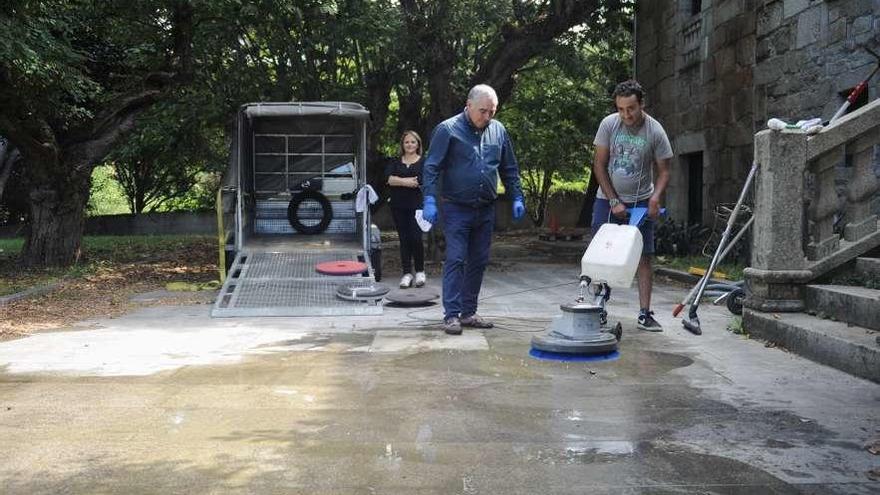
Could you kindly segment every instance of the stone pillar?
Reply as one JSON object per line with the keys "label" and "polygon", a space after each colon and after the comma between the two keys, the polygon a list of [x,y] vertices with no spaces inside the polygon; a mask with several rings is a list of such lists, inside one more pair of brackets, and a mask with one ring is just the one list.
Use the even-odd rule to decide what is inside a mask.
{"label": "stone pillar", "polygon": [[755,136],[755,160],[759,167],[756,183],[753,234],[752,265],[744,271],[751,293],[745,302],[746,307],[762,311],[803,311],[803,287],[812,275],[806,268],[806,259],[804,251],[804,203],[805,175],[807,163],[807,138],[801,130],[787,130],[780,131],[763,130]]}

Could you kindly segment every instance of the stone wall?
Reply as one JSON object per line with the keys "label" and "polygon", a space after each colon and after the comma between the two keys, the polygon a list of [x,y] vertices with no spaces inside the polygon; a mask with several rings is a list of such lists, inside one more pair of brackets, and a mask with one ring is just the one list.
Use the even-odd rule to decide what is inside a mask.
{"label": "stone wall", "polygon": [[[814,117],[829,119],[844,101],[847,93],[870,73],[875,60],[859,47],[865,43],[876,52],[880,41],[880,2],[873,0],[821,1],[797,0],[764,0],[758,6],[755,91],[757,103],[755,117],[758,128],[763,127],[769,117],[777,117],[792,121]],[[880,85],[875,77],[868,89],[868,101],[877,98]]]}
{"label": "stone wall", "polygon": [[179,212],[149,213],[138,215],[109,215],[90,217],[86,219],[84,234],[91,235],[154,235],[187,234],[217,235],[217,217],[215,212],[209,211],[207,212]]}
{"label": "stone wall", "polygon": [[[752,161],[754,133],[764,128],[769,117],[778,117],[791,121],[812,117],[830,118],[843,102],[847,91],[870,73],[874,60],[857,46],[863,44],[880,50],[880,0],[660,0],[637,3],[637,76],[649,93],[648,111],[665,125],[677,154],[666,202],[674,219],[685,219],[688,207],[688,154],[702,152],[703,167],[702,222],[711,222],[714,204],[735,201]],[[868,100],[877,99],[880,77],[876,77],[869,86]]]}
{"label": "stone wall", "polygon": [[[217,219],[215,211],[207,212],[177,212],[149,213],[136,216],[132,215],[110,215],[86,218],[85,235],[139,235],[192,234],[217,235]],[[579,216],[583,201],[583,195],[572,194],[553,198],[548,205],[548,220],[551,213],[555,216],[561,228],[574,229]],[[496,229],[500,231],[531,228],[533,223],[526,218],[515,223],[512,218],[512,207],[510,202],[505,196],[498,201],[496,213]],[[372,221],[383,231],[393,231],[394,227],[389,207],[382,207],[372,217]],[[0,226],[0,238],[19,237],[25,235],[26,225]]]}
{"label": "stone wall", "polygon": [[[763,1],[758,10],[755,93],[758,104],[755,111],[756,126],[763,126],[769,117],[777,117],[790,122],[815,117],[829,120],[844,102],[851,89],[869,75],[877,60],[859,47],[867,46],[876,52],[880,51],[880,0],[820,1],[796,0]],[[852,175],[851,158],[837,166],[837,184],[841,198]],[[868,86],[865,101],[872,101],[880,97],[880,77],[875,76]],[[880,196],[874,200],[873,210],[880,213]],[[874,158],[875,167],[880,175],[880,159]]]}

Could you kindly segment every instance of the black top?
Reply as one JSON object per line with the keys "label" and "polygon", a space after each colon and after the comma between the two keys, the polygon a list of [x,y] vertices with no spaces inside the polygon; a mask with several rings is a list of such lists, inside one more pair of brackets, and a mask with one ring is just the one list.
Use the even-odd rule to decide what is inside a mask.
{"label": "black top", "polygon": [[[422,208],[423,201],[421,188],[413,188],[397,186],[389,186],[391,204],[392,208],[409,209],[413,210]],[[408,177],[418,177],[421,185],[422,168],[425,157],[422,157],[416,162],[410,165],[405,164],[398,158],[390,160],[386,166],[385,171],[385,182],[391,175],[403,178]]]}

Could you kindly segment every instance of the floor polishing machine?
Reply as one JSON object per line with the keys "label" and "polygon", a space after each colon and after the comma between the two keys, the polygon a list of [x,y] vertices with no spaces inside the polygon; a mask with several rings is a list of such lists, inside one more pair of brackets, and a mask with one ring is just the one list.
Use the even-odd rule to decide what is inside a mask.
{"label": "floor polishing machine", "polygon": [[581,260],[581,272],[577,295],[573,302],[560,304],[562,314],[553,320],[545,333],[534,336],[531,342],[532,350],[551,354],[588,356],[605,355],[616,352],[622,336],[622,325],[619,321],[609,326],[606,305],[611,295],[612,287],[630,287],[636,272],[643,247],[643,238],[637,226],[645,217],[646,208],[630,208],[630,225],[620,225],[609,223],[602,225],[589,244]]}

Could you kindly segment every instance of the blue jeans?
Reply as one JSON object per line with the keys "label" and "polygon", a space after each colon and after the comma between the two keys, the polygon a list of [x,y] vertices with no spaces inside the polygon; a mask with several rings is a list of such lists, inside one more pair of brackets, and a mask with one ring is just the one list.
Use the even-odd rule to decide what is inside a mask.
{"label": "blue jeans", "polygon": [[443,295],[444,317],[449,318],[454,316],[467,317],[476,313],[479,294],[485,269],[488,263],[495,218],[494,202],[484,206],[474,207],[447,202],[442,203],[444,233],[446,241],[446,256],[443,271]]}
{"label": "blue jeans", "polygon": [[[610,214],[610,206],[607,199],[596,198],[593,206],[592,229],[593,236],[604,223],[613,223],[621,225],[628,225],[628,219],[620,219]],[[653,255],[655,251],[654,238],[654,220],[646,215],[644,220],[639,228],[643,238],[643,248],[642,255]],[[648,200],[643,200],[636,204],[626,203],[627,207],[637,206],[647,208],[648,204]]]}

